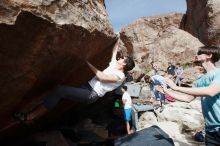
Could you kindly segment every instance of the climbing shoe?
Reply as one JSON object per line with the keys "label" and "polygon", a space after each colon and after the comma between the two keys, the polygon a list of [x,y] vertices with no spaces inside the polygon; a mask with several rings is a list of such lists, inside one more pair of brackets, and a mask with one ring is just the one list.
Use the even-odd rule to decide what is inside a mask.
{"label": "climbing shoe", "polygon": [[14,118],[20,121],[27,121],[27,113],[21,112],[17,112],[13,113],[13,118]]}

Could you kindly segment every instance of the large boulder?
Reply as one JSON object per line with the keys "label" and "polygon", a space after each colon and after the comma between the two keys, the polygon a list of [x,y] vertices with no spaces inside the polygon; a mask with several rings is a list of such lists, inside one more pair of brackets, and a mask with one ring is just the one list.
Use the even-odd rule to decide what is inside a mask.
{"label": "large boulder", "polygon": [[138,124],[139,126],[139,130],[150,127],[150,126],[155,125],[159,126],[161,128],[175,141],[175,145],[181,145],[181,143],[185,143],[187,145],[191,145],[193,142],[193,136],[197,131],[205,129],[204,128],[204,120],[202,114],[201,108],[201,104],[200,100],[196,99],[190,103],[186,103],[177,101],[176,102],[165,105],[165,109],[161,112],[160,113],[160,109],[154,110],[154,114],[153,112],[146,112],[140,115]]}
{"label": "large boulder", "polygon": [[198,129],[202,129],[204,126],[204,122],[201,110],[201,104],[199,100],[196,100],[191,103],[177,102],[167,105],[162,113],[157,112],[158,120],[159,121],[171,121],[180,124],[181,128],[182,128],[182,132],[189,131],[194,131]]}
{"label": "large boulder", "polygon": [[187,11],[182,24],[184,30],[188,31],[190,33],[194,36],[198,38],[199,38],[199,40],[205,44],[212,45],[219,45],[220,43],[220,14],[219,16],[220,10],[220,1],[218,0],[187,0]]}
{"label": "large boulder", "polygon": [[[8,127],[12,112],[22,109],[27,112],[43,100],[42,95],[58,84],[73,85],[78,85],[83,83],[92,77],[92,73],[84,61],[88,60],[100,69],[105,68],[110,59],[112,50],[116,36],[108,19],[103,0],[99,0],[95,1],[91,0],[70,0],[72,1],[62,0],[0,0],[0,7],[0,71],[0,114],[1,118],[0,123],[0,127],[1,131]],[[62,110],[58,110],[56,115],[60,115],[67,107],[63,105]]]}
{"label": "large boulder", "polygon": [[178,28],[181,26],[182,14],[174,14],[176,13],[163,16],[151,17],[147,17],[141,18],[121,30],[120,34],[121,34],[122,43],[127,49],[128,53],[132,52],[136,61],[136,71],[145,73],[150,71],[151,67],[150,62],[155,61],[160,70],[166,70],[169,61],[175,63],[179,62],[183,65],[187,64],[192,63],[195,54],[196,54],[198,47],[203,46],[203,45],[198,39],[194,37],[190,34]]}

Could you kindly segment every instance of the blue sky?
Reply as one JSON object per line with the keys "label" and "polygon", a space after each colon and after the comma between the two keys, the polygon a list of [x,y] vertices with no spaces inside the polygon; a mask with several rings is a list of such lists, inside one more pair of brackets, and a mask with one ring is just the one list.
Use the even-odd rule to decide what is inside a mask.
{"label": "blue sky", "polygon": [[144,16],[152,16],[170,13],[171,12],[180,12],[185,13],[186,11],[186,0],[105,0],[105,2],[108,14],[115,31],[120,31],[121,28],[133,22],[137,19]]}

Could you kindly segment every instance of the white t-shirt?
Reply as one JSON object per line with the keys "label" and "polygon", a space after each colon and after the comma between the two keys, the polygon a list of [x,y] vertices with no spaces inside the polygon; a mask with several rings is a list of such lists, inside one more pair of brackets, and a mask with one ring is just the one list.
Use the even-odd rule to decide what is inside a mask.
{"label": "white t-shirt", "polygon": [[98,80],[97,80],[96,76],[89,81],[90,86],[92,87],[94,91],[98,94],[99,97],[103,97],[105,94],[106,93],[111,91],[115,89],[120,86],[123,82],[125,78],[125,74],[121,71],[117,69],[117,64],[116,60],[111,62],[110,62],[108,67],[102,72],[105,74],[113,74],[119,77],[120,79],[120,80],[114,83],[105,83],[101,82]]}
{"label": "white t-shirt", "polygon": [[131,97],[128,92],[124,92],[123,97],[122,95],[122,100],[126,100],[126,102],[124,104],[124,109],[128,109],[132,107],[132,102]]}

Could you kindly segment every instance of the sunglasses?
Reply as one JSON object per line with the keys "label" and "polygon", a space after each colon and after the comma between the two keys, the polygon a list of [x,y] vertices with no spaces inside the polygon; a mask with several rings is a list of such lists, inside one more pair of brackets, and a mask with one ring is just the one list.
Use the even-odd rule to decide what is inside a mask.
{"label": "sunglasses", "polygon": [[202,66],[202,62],[200,61],[194,61],[193,64],[193,66]]}

